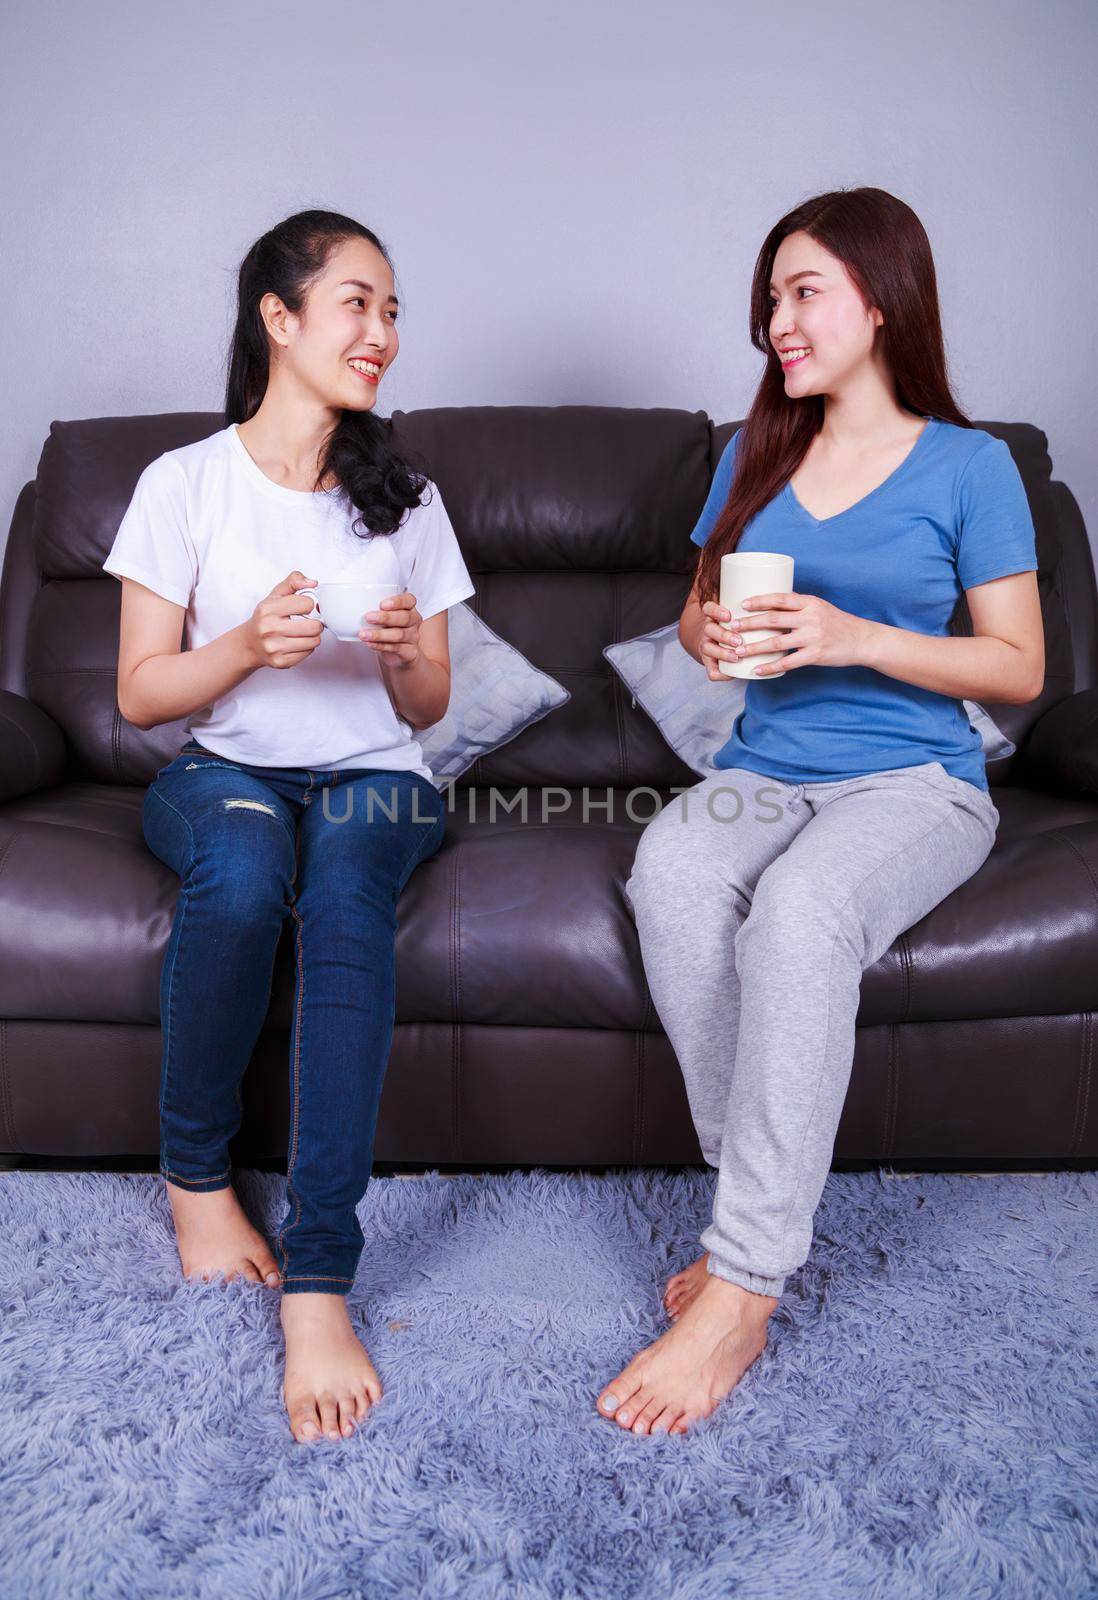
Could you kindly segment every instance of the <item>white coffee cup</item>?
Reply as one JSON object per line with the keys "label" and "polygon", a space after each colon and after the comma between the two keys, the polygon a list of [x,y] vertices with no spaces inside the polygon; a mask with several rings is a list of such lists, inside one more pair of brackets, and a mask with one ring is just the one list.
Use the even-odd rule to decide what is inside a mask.
{"label": "white coffee cup", "polygon": [[348,642],[357,642],[360,628],[383,627],[384,623],[365,623],[364,616],[365,612],[382,610],[380,600],[402,592],[391,583],[352,581],[322,582],[311,588],[299,589],[297,593],[312,596],[316,604],[314,610],[306,615],[317,618],[339,639]]}
{"label": "white coffee cup", "polygon": [[[740,634],[744,645],[785,634],[785,630],[769,627],[732,629],[732,623],[737,616],[751,614],[743,609],[744,600],[757,596],[774,593],[788,594],[793,591],[794,560],[792,556],[771,552],[734,551],[721,557],[719,604],[730,611],[730,619],[720,625]],[[782,661],[786,651],[756,652],[735,661],[722,659],[718,663],[721,674],[737,678],[753,678],[758,666]],[[766,674],[774,678],[783,674]]]}

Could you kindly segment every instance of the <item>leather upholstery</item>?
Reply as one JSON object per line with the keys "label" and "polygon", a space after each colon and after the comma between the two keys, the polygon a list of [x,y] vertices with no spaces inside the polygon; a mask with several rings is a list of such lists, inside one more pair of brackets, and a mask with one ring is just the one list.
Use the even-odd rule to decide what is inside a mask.
{"label": "leather upholstery", "polygon": [[[577,1164],[700,1161],[680,1076],[649,995],[624,888],[639,832],[676,786],[697,782],[624,689],[601,649],[675,619],[689,590],[697,552],[688,539],[734,421],[714,426],[702,411],[568,406],[444,408],[392,415],[392,432],[438,482],[478,590],[470,603],[490,626],[572,691],[571,701],[477,764],[456,785],[443,848],[413,873],[399,903],[397,1022],[375,1146],[378,1161]],[[122,720],[115,697],[121,584],[100,570],[141,469],[156,456],[225,425],[217,412],[53,422],[35,475],[17,498],[0,584],[0,1153],[85,1157],[157,1154],[158,981],[179,881],[144,845],[140,808],[145,786],[183,744],[182,721],[142,732]],[[854,1069],[835,1152],[839,1158],[1066,1158],[1098,1155],[1094,1028],[1098,997],[1098,610],[1092,554],[1074,496],[1052,477],[1045,435],[1033,425],[978,423],[1010,444],[1035,515],[1046,644],[1045,691],[1028,706],[988,705],[1019,750],[987,768],[1001,822],[995,847],[982,869],[897,941],[863,978]],[[244,1081],[245,1122],[232,1150],[237,1162],[285,1155],[287,1051],[294,979],[290,937],[279,945],[270,1009]],[[972,632],[963,601],[953,629]]]}

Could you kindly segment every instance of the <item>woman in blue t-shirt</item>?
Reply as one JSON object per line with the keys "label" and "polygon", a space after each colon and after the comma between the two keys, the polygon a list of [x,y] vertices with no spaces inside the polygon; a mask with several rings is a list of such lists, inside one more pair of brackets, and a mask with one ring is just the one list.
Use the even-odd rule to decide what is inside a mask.
{"label": "woman in blue t-shirt", "polygon": [[[752,286],[751,335],[767,362],[749,417],[726,446],[692,539],[703,549],[678,629],[683,646],[723,683],[718,663],[786,650],[780,662],[758,666],[713,775],[672,800],[642,833],[628,885],[652,997],[681,1067],[703,1156],[719,1171],[712,1221],[700,1238],[705,1254],[668,1283],[665,1300],[675,1325],[636,1356],[598,1396],[598,1410],[634,1432],[681,1431],[713,1410],[760,1354],[786,1279],[806,1261],[850,1075],[862,972],[987,859],[999,820],[963,699],[1023,705],[1042,692],[1044,655],[1034,530],[1025,492],[1006,443],[969,423],[949,392],[931,250],[921,222],[906,204],[876,187],[826,193],[796,207],[773,227],[760,252]],[[733,550],[777,552],[794,557],[793,592],[754,595],[735,617],[718,605],[720,558]],[[963,591],[973,636],[950,636],[950,619]],[[780,629],[781,637],[743,643],[745,628]]]}

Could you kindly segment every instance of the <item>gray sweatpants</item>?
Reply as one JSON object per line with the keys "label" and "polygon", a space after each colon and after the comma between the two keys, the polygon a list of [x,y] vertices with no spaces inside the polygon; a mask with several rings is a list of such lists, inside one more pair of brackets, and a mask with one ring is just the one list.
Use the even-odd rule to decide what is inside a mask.
{"label": "gray sweatpants", "polygon": [[710,1271],[753,1292],[780,1297],[787,1275],[804,1263],[811,1248],[813,1215],[827,1178],[853,1059],[861,976],[897,938],[981,866],[993,846],[999,815],[988,793],[932,762],[838,781],[793,785],[743,768],[726,768],[672,799],[643,831],[627,885],[653,1001],[680,1065],[702,1153],[718,1171],[712,1224],[700,1235]]}

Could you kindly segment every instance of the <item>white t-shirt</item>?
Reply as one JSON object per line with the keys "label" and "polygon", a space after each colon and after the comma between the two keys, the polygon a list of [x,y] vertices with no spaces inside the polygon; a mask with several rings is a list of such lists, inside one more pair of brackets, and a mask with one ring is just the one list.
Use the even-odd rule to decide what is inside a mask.
{"label": "white t-shirt", "polygon": [[[432,481],[392,535],[358,536],[350,527],[356,513],[340,489],[313,493],[277,485],[258,467],[232,424],[205,439],[164,453],[143,470],[102,570],[133,579],[187,609],[182,648],[194,650],[244,622],[278,582],[296,569],[319,582],[354,579],[389,584],[389,593],[412,592],[424,620],[476,592],[439,491]],[[184,732],[213,752],[248,765],[332,770],[355,767],[414,771],[434,781],[410,725],[394,711],[377,653],[362,640],[340,641],[326,628],[316,649],[290,669],[257,668],[226,695],[190,715]]]}

